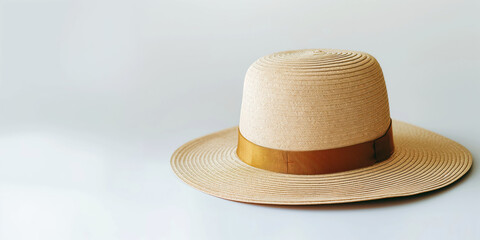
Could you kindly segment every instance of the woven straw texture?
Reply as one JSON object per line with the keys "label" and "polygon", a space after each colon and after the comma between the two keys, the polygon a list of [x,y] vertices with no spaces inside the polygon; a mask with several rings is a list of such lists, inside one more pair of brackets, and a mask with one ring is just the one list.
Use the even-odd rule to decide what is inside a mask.
{"label": "woven straw texture", "polygon": [[467,149],[453,141],[427,130],[394,120],[392,124],[395,153],[388,159],[369,167],[331,174],[301,175],[277,173],[253,167],[241,161],[236,154],[238,131],[248,140],[259,146],[280,150],[305,151],[337,148],[370,141],[384,135],[391,121],[387,93],[383,74],[379,64],[371,55],[361,52],[324,49],[309,49],[276,53],[261,58],[251,65],[246,74],[243,95],[239,127],[224,130],[192,141],[179,148],[172,156],[171,163],[175,173],[185,182],[202,191],[221,198],[245,202],[271,204],[318,204],[341,203],[410,195],[437,189],[452,183],[465,174],[472,166],[472,158]]}
{"label": "woven straw texture", "polygon": [[383,75],[379,63],[370,55],[362,52],[325,49],[309,49],[275,53],[258,59],[248,70],[245,79],[239,128],[243,136],[250,141],[261,146],[275,149],[299,151],[328,149],[347,146],[365,142],[378,138],[384,134],[390,123],[389,104]]}
{"label": "woven straw texture", "polygon": [[186,183],[206,193],[222,198],[236,201],[267,204],[300,205],[342,203],[411,195],[434,190],[449,185],[465,174],[470,168],[472,164],[472,157],[468,150],[459,144],[442,136],[421,128],[405,123],[394,120],[392,126],[394,134],[395,152],[390,158],[373,166],[350,171],[331,174],[311,175],[296,175],[271,172],[253,167],[242,162],[235,153],[237,141],[237,128],[231,128],[194,140],[182,146],[173,154],[171,162],[174,172]]}

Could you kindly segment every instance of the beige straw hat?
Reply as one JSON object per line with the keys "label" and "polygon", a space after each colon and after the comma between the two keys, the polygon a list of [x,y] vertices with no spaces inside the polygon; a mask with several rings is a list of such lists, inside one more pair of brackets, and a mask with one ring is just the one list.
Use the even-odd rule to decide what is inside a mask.
{"label": "beige straw hat", "polygon": [[206,193],[225,199],[243,202],[270,204],[286,204],[297,205],[343,203],[411,195],[442,188],[456,181],[468,171],[472,164],[472,157],[468,150],[456,142],[422,128],[391,119],[386,87],[382,71],[376,59],[364,52],[324,49],[309,49],[275,53],[261,58],[251,65],[246,74],[244,86],[239,126],[217,132],[186,143],[174,152],[171,162],[174,172],[186,183]]}

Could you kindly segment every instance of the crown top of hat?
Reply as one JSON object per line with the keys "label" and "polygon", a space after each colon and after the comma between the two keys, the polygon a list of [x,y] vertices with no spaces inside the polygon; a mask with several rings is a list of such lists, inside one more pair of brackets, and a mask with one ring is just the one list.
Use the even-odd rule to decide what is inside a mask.
{"label": "crown top of hat", "polygon": [[263,57],[254,62],[247,71],[245,78],[239,128],[241,134],[250,141],[260,146],[277,149],[295,151],[303,151],[329,149],[353,145],[375,139],[383,135],[389,127],[390,121],[388,98],[383,74],[380,66],[374,57],[366,53],[354,51],[326,49],[307,49],[274,53]]}

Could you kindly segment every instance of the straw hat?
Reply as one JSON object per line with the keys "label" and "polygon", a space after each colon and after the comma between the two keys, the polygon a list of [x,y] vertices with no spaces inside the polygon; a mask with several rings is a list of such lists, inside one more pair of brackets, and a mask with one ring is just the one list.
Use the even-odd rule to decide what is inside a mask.
{"label": "straw hat", "polygon": [[381,68],[375,58],[363,52],[325,49],[310,49],[275,53],[261,58],[252,64],[246,73],[239,126],[227,129],[190,141],[175,151],[171,160],[173,171],[186,183],[206,193],[225,199],[251,203],[300,205],[342,203],[411,195],[442,188],[456,181],[468,171],[472,164],[472,157],[468,150],[456,142],[422,128],[391,119],[385,82]]}

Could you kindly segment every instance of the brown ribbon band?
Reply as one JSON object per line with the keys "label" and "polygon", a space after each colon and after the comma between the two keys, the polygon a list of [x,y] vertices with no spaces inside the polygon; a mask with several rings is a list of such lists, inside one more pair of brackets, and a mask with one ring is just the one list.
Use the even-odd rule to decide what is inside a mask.
{"label": "brown ribbon band", "polygon": [[293,174],[321,174],[332,173],[356,169],[369,166],[382,161],[390,157],[394,150],[393,136],[391,124],[384,135],[374,140],[340,148],[309,151],[287,151],[268,148],[257,145],[249,141],[238,131],[238,137],[237,156],[244,162],[255,167],[275,172]]}

